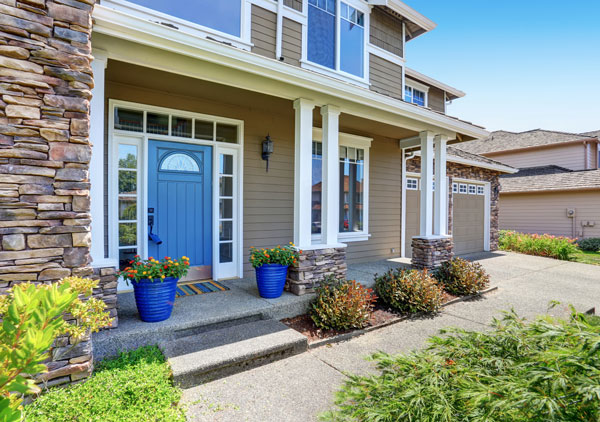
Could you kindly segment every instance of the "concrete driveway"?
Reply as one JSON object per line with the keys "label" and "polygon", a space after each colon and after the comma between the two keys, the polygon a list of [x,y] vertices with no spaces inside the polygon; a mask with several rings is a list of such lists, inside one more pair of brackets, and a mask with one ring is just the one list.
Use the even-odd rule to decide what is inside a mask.
{"label": "concrete driveway", "polygon": [[344,372],[367,373],[375,369],[364,357],[379,350],[391,353],[411,351],[424,346],[429,336],[438,334],[440,329],[451,326],[484,331],[493,317],[501,317],[501,311],[513,307],[522,317],[531,318],[548,312],[548,303],[555,300],[563,303],[548,313],[564,315],[568,313],[568,304],[573,304],[579,311],[586,311],[595,306],[600,313],[600,267],[504,252],[470,255],[466,258],[479,261],[492,276],[492,285],[498,286],[498,290],[488,294],[482,299],[451,305],[434,318],[409,320],[377,330],[346,342],[313,350],[306,353],[184,391],[184,403],[188,408],[188,421],[256,421],[301,422],[317,420],[319,413],[331,407],[335,391],[345,379]]}

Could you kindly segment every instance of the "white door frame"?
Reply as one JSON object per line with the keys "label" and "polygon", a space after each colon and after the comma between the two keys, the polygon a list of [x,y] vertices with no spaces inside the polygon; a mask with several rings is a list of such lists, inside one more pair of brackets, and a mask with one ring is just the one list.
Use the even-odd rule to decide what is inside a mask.
{"label": "white door frame", "polygon": [[[109,260],[114,267],[119,266],[118,225],[118,176],[116,166],[118,155],[118,146],[121,140],[138,146],[138,224],[142,224],[137,232],[138,240],[137,244],[138,254],[144,259],[148,258],[147,244],[148,234],[148,199],[147,195],[148,183],[148,139],[212,146],[213,171],[212,178],[212,215],[212,238],[213,252],[212,263],[213,279],[235,278],[243,276],[243,158],[244,121],[239,120],[124,101],[109,99],[108,132],[108,198],[108,242]],[[181,117],[234,125],[238,126],[238,143],[236,144],[167,135],[158,135],[145,132],[147,112],[153,112]],[[234,214],[234,239],[233,264],[219,264],[219,156],[222,152],[234,155],[235,165],[233,210]],[[121,107],[144,112],[144,132],[137,132],[114,129],[115,111],[116,107]],[[130,289],[125,284],[120,282],[119,290]],[[216,139],[216,123],[213,127],[215,132],[214,139]],[[171,119],[169,119],[169,131],[171,128]]]}

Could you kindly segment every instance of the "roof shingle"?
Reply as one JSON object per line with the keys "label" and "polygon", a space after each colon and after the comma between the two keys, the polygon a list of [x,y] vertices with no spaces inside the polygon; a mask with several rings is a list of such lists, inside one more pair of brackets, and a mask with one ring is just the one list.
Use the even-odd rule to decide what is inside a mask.
{"label": "roof shingle", "polygon": [[572,171],[556,166],[546,166],[542,167],[521,169],[517,174],[513,175],[501,176],[500,180],[501,188],[501,193],[534,192],[549,191],[563,191],[595,189],[600,189],[600,170],[594,170]]}

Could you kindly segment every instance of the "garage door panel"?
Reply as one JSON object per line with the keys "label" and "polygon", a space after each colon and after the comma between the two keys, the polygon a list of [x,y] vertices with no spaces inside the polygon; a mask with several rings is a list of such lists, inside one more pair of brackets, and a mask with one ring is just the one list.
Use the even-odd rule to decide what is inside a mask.
{"label": "garage door panel", "polygon": [[463,254],[477,252],[484,250],[484,237],[485,233],[484,224],[484,218],[485,196],[479,195],[453,193],[453,235],[456,254]]}

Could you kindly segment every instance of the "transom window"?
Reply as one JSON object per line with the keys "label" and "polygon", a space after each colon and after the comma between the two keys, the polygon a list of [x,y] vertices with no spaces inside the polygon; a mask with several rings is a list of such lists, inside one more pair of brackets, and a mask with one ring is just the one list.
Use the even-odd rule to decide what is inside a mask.
{"label": "transom window", "polygon": [[[311,62],[333,70],[341,71],[364,79],[365,47],[364,29],[365,25],[365,14],[346,2],[339,0],[339,8],[336,0],[309,0],[308,15],[308,23],[307,58]],[[336,28],[339,28],[339,41],[336,37]]]}
{"label": "transom window", "polygon": [[129,0],[131,2],[168,15],[210,28],[237,37],[241,37],[241,26],[242,0],[196,0],[192,1],[174,0]]}
{"label": "transom window", "polygon": [[421,106],[426,106],[426,93],[413,87],[406,85],[405,88],[405,101]]}

